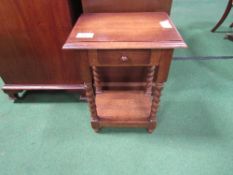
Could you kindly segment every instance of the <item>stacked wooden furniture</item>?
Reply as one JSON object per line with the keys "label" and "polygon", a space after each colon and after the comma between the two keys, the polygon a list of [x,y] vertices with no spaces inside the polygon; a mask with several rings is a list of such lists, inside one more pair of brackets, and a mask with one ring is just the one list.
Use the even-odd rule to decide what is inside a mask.
{"label": "stacked wooden furniture", "polygon": [[[84,14],[89,13],[114,13],[108,17],[103,14],[87,15],[82,16],[81,20],[95,31],[93,25],[96,21],[95,17],[103,20],[100,26],[109,25],[105,18],[110,18],[112,22],[117,21],[113,18],[119,18],[118,24],[110,24],[116,27],[105,37],[98,36],[95,41],[84,42],[83,40],[79,40],[72,34],[65,47],[74,50],[65,51],[61,49],[64,42],[73,26],[77,16],[82,12],[81,7],[81,0],[26,0],[22,1],[6,0],[0,0],[0,76],[4,82],[3,90],[12,98],[16,98],[19,91],[26,90],[62,90],[77,91],[86,89],[92,116],[92,126],[97,131],[102,127],[114,126],[119,127],[146,127],[150,133],[155,127],[156,114],[158,107],[159,99],[163,85],[167,78],[169,68],[172,57],[173,49],[177,47],[185,47],[185,44],[166,14],[162,13],[133,13],[134,12],[165,12],[170,15],[172,0],[133,0],[116,0],[112,1],[108,0],[82,0],[83,10]],[[162,29],[157,22],[161,20],[168,20],[172,27],[171,29]],[[120,16],[121,12],[132,12],[131,17],[124,16]],[[99,30],[100,34],[106,35],[105,30]],[[116,36],[113,32],[120,31],[120,35]],[[146,27],[141,30],[136,30],[142,26]],[[95,83],[95,88],[92,82],[93,78]],[[77,32],[75,27],[73,33]],[[123,34],[127,31],[127,35]],[[115,89],[119,91],[112,91]]]}
{"label": "stacked wooden furniture", "polygon": [[[80,72],[79,52],[72,53],[71,51],[67,52],[61,50],[62,46],[70,31],[77,17],[82,11],[81,4],[81,0],[24,0],[20,1],[10,0],[0,0],[0,19],[1,23],[0,28],[0,76],[4,82],[3,90],[12,98],[16,98],[19,91],[26,90],[64,90],[75,91],[84,90],[82,76]],[[163,11],[169,14],[171,8],[172,0],[133,0],[118,0],[111,1],[109,0],[100,0],[96,1],[90,0],[83,0],[83,5],[84,13],[97,12],[152,12]],[[107,82],[110,80],[117,82],[134,82],[143,81],[147,70],[143,68],[134,69],[130,67],[124,70],[117,67],[112,69],[106,68],[101,69],[102,79]],[[108,83],[105,88],[110,89],[114,88]],[[129,70],[132,74],[124,76]]]}
{"label": "stacked wooden furniture", "polygon": [[[147,12],[135,13],[87,13],[82,15],[77,22],[63,48],[80,52],[81,57],[79,59],[81,66],[81,73],[84,79],[87,96],[91,114],[91,123],[94,130],[98,132],[102,127],[138,127],[147,128],[150,133],[155,129],[156,123],[156,115],[159,105],[161,92],[167,79],[174,48],[181,47],[186,47],[186,45],[167,14],[163,12]],[[140,67],[144,67],[147,71],[145,78],[145,82],[130,83],[118,82],[111,83],[103,81],[101,72],[99,70],[104,67],[111,69],[113,67],[118,67],[122,69],[126,69],[125,77],[131,73],[127,67],[135,68]],[[106,90],[102,88],[107,84],[114,86],[139,86],[144,87],[144,90],[134,91],[136,90]]]}

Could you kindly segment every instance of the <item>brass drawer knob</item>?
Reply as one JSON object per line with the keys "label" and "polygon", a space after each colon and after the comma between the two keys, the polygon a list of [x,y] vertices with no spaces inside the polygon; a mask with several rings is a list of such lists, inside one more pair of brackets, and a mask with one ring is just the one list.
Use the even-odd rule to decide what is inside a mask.
{"label": "brass drawer knob", "polygon": [[121,60],[124,62],[128,61],[128,57],[127,56],[123,56],[122,55]]}

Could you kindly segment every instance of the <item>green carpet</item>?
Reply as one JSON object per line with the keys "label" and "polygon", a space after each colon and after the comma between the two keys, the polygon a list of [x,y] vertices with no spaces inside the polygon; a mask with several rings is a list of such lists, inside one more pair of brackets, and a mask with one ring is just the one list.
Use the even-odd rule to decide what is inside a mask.
{"label": "green carpet", "polygon": [[[150,135],[143,129],[105,129],[99,134],[94,133],[90,126],[90,119],[87,104],[78,101],[78,97],[68,93],[52,92],[36,92],[26,93],[24,98],[13,103],[4,93],[0,92],[0,175],[91,175],[95,174],[102,175],[150,175],[154,174],[165,175],[185,175],[189,174],[196,175],[232,175],[233,169],[233,73],[233,60],[187,61],[174,61],[171,68],[169,80],[164,90],[158,116],[158,126],[154,133]],[[174,0],[174,7],[172,13],[174,19],[190,47],[188,50],[178,50],[175,55],[182,56],[188,56],[233,55],[232,42],[223,40],[224,33],[211,34],[209,31],[221,14],[225,5],[219,1],[205,0],[200,1],[194,0]],[[225,22],[222,29],[226,29],[230,21]],[[203,8],[209,6],[207,10]]]}
{"label": "green carpet", "polygon": [[226,7],[228,0],[173,0],[173,5],[172,9],[171,16],[178,29],[187,43],[189,47],[188,49],[180,49],[176,50],[175,55],[178,56],[231,56],[233,55],[233,41],[224,40],[225,33],[232,33],[233,29],[229,28],[229,26],[233,21],[233,9],[226,20],[223,25],[219,28],[216,33],[209,32],[215,25],[222,15]]}
{"label": "green carpet", "polygon": [[233,170],[233,119],[232,115],[233,93],[232,89],[233,85],[232,70],[233,60],[213,60],[211,61],[177,61],[173,62],[169,80],[163,93],[161,105],[158,115],[158,126],[154,133],[150,135],[143,129],[105,129],[99,134],[94,133],[89,124],[89,113],[86,103],[78,102],[77,97],[64,93],[33,93],[25,94],[25,98],[12,103],[5,94],[0,93],[0,174],[7,175],[16,174],[20,175],[33,174],[41,175],[78,174],[86,175],[97,174],[108,174],[117,175],[121,174],[148,175],[155,173],[162,175],[184,175],[189,174],[202,175],[215,175],[220,174],[231,175]]}

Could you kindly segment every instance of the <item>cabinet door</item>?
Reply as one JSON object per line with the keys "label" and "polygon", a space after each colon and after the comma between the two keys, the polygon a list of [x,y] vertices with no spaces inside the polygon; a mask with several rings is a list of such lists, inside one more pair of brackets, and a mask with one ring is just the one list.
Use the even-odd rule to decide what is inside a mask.
{"label": "cabinet door", "polygon": [[6,84],[72,84],[81,82],[79,75],[79,65],[77,57],[79,57],[78,53],[73,53],[69,51],[63,51],[62,46],[72,28],[72,22],[69,4],[69,0],[0,0],[0,19],[1,23],[0,28],[0,75]]}

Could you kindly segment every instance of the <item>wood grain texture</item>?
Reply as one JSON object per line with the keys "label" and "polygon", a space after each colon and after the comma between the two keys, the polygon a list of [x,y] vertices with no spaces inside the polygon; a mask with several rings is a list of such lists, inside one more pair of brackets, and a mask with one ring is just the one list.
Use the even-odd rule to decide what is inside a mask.
{"label": "wood grain texture", "polygon": [[96,105],[94,92],[93,87],[91,83],[85,83],[86,93],[87,98],[89,105],[90,110],[92,119],[93,121],[97,121],[98,119],[98,117],[96,109]]}
{"label": "wood grain texture", "polygon": [[149,96],[145,95],[146,94],[142,91],[107,91],[96,95],[96,101],[98,116],[99,116],[101,120],[105,120],[124,121],[142,121],[140,120],[146,121],[148,120],[150,113],[151,100]]}
{"label": "wood grain texture", "polygon": [[99,1],[91,0],[82,0],[83,9],[84,13],[99,13],[108,12],[106,13],[113,12],[165,12],[169,14],[171,9],[172,1],[173,0],[134,0],[132,4],[132,0],[97,0]]}
{"label": "wood grain texture", "polygon": [[149,120],[152,121],[156,121],[156,114],[157,114],[160,101],[161,94],[163,87],[164,89],[164,84],[162,83],[158,83],[154,86],[156,87],[153,87],[153,91],[152,93],[153,97],[151,109],[150,116]]}
{"label": "wood grain texture", "polygon": [[[61,51],[62,45],[72,27],[72,25],[81,12],[80,0],[22,0],[0,0],[0,19],[1,23],[0,28],[0,77],[4,80],[5,84],[26,89],[30,89],[32,85],[37,88],[41,87],[50,89],[48,85],[55,88],[56,85],[67,88],[66,85],[72,86],[74,84],[79,84],[84,82],[81,71],[80,56],[79,52],[67,51]],[[96,1],[88,0],[83,2],[84,12],[141,12],[164,11],[169,13],[171,8],[172,0],[143,0],[135,0],[132,7],[132,0],[117,0],[113,1],[107,0],[100,0]],[[115,67],[113,70],[106,67],[100,70],[102,77],[104,81],[134,81],[138,82],[144,80],[145,69],[140,67],[136,69],[128,67],[123,68]],[[6,92],[10,92],[15,93],[12,89]],[[131,72],[131,74],[124,75],[127,72]]]}
{"label": "wood grain texture", "polygon": [[99,68],[95,66],[92,67],[93,75],[93,76],[95,88],[96,93],[101,93],[102,92],[101,81],[101,74],[100,76],[98,69],[99,71]]}
{"label": "wood grain texture", "polygon": [[[167,48],[188,47],[185,43],[174,25],[167,14],[163,12],[148,12],[146,13],[97,13],[83,14],[79,19],[63,47],[65,49],[160,49]],[[79,33],[89,33],[93,33],[93,37],[89,38],[78,38],[77,35]],[[160,23],[166,21],[170,27],[166,28]]]}
{"label": "wood grain texture", "polygon": [[[83,12],[86,13],[98,13],[129,12],[165,12],[169,15],[171,10],[172,4],[172,0],[134,0],[132,4],[132,0],[100,0],[96,1],[90,0],[82,0]],[[147,73],[147,71],[145,67],[133,67],[135,68],[129,67],[118,67],[110,68],[106,67],[102,67],[99,71],[101,75],[103,81],[107,82],[111,81],[116,82],[141,82],[145,80],[146,79],[144,79]],[[114,90],[118,89],[119,88],[112,87],[105,87],[105,89],[114,89]],[[121,89],[131,89],[133,88],[128,88],[124,86],[122,87],[118,87]],[[126,47],[130,48],[130,44],[125,46]],[[133,87],[134,90],[139,89],[134,87]],[[150,47],[150,44],[148,44],[148,47]],[[140,90],[144,90],[141,87]],[[106,48],[107,46],[109,44],[106,44]],[[120,44],[124,45],[124,43]],[[137,45],[137,43],[133,44]]]}
{"label": "wood grain texture", "polygon": [[[151,62],[151,51],[149,50],[129,50],[126,49],[122,50],[98,50],[96,60],[90,62],[96,66],[102,66],[100,67],[107,66],[132,66],[132,64],[135,66],[149,65]],[[95,58],[91,58],[92,60]]]}
{"label": "wood grain texture", "polygon": [[[1,23],[0,28],[0,75],[6,85],[18,87],[18,85],[27,89],[34,85],[38,88],[43,86],[42,88],[49,87],[45,85],[59,85],[63,86],[76,84],[80,84],[82,81],[79,75],[79,62],[76,57],[79,57],[79,53],[70,51],[71,52],[62,51],[62,46],[72,27],[73,22],[70,13],[69,0],[22,0],[0,0],[0,19]],[[71,61],[67,61],[68,58]]]}
{"label": "wood grain texture", "polygon": [[151,66],[147,68],[148,72],[146,78],[146,79],[145,94],[150,95],[152,94],[152,90],[154,77],[155,73],[155,66]]}
{"label": "wood grain texture", "polygon": [[156,127],[157,121],[157,114],[159,107],[161,94],[164,87],[164,83],[156,83],[154,87],[153,85],[152,92],[152,98],[153,96],[152,101],[151,110],[149,120],[149,125],[147,129],[148,132],[151,133],[153,132]]}
{"label": "wood grain texture", "polygon": [[157,73],[155,78],[153,79],[158,83],[163,83],[167,81],[169,73],[171,63],[174,50],[175,49],[165,49],[161,51],[160,59],[160,63],[159,64]]}
{"label": "wood grain texture", "polygon": [[[85,82],[88,84],[87,89],[87,93],[92,119],[92,127],[97,131],[103,127],[143,127],[147,128],[148,132],[152,133],[156,126],[156,115],[158,110],[162,88],[167,79],[172,58],[174,48],[179,47],[186,47],[186,45],[173,24],[171,28],[167,31],[169,36],[162,34],[163,30],[155,24],[162,19],[170,22],[169,17],[163,13],[112,13],[108,14],[99,13],[97,14],[86,14],[82,16],[80,21],[77,22],[66,43],[63,48],[68,49],[81,50],[83,54],[82,59]],[[102,87],[106,85],[117,86],[124,86],[122,82],[111,82],[113,83],[100,82],[99,77],[100,72],[96,73],[98,68],[107,67],[115,68],[115,66],[127,67],[126,71],[131,67],[136,68],[139,66],[145,66],[147,69],[144,86],[144,91],[107,91],[103,90],[102,93],[94,93],[92,87],[92,76],[97,87]],[[91,31],[95,33],[96,30],[101,31],[100,36],[93,39],[78,39],[75,37],[79,29],[85,29],[84,32]],[[140,21],[144,24],[145,30],[142,29],[142,36],[149,35],[141,40],[137,36],[130,38],[128,36],[135,32],[134,27],[136,21]],[[141,86],[141,82],[133,83],[128,82],[127,85],[137,85]],[[158,30],[154,37],[150,31]],[[153,43],[157,43],[158,47],[154,48]],[[70,44],[73,46],[68,48],[66,44]],[[90,72],[90,66],[93,70],[92,75]],[[135,48],[134,43],[137,43],[138,48]],[[144,43],[151,43],[150,47]],[[119,27],[124,34],[118,31]],[[109,28],[111,27],[110,31],[111,35],[109,35]],[[183,46],[178,45],[182,42]],[[127,47],[123,49],[122,45]],[[169,44],[174,41],[173,45]],[[86,44],[81,46],[83,42]],[[96,46],[91,45],[94,43]],[[158,36],[155,40],[155,36]]]}

